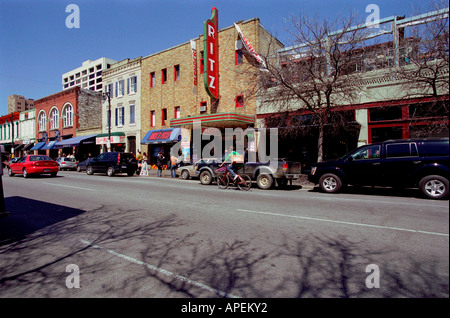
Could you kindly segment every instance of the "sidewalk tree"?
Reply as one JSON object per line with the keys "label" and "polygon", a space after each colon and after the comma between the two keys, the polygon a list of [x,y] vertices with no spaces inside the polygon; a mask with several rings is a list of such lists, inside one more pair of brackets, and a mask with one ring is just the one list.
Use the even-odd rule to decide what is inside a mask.
{"label": "sidewalk tree", "polygon": [[[421,105],[410,110],[410,117],[413,121],[420,118],[427,117],[435,117],[437,120],[430,125],[427,125],[420,134],[427,136],[438,135],[444,129],[448,130],[448,121],[449,105],[448,101],[449,85],[448,75],[449,73],[449,32],[448,3],[439,5],[435,3],[429,11],[433,13],[428,17],[414,23],[409,23],[405,24],[405,33],[407,33],[407,38],[400,41],[400,49],[410,53],[404,59],[400,60],[398,67],[392,69],[393,75],[403,82],[401,91],[404,93],[403,98],[425,97],[429,97],[430,102]],[[448,95],[446,100],[441,97],[444,95]],[[447,120],[438,120],[443,117]],[[447,5],[447,10],[442,8]]]}

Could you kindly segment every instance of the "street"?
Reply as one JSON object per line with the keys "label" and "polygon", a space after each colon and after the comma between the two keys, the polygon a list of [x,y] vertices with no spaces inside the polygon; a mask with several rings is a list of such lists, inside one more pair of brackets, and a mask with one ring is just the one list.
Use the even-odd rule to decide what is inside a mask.
{"label": "street", "polygon": [[248,193],[232,188],[221,190],[215,185],[205,186],[194,180],[117,175],[110,177],[68,171],[59,173],[56,178],[45,176],[28,178],[3,176],[5,204],[10,216],[0,219],[0,297],[144,297],[148,298],[211,297],[267,298],[332,297],[449,297],[449,201],[432,201],[408,194],[389,195],[385,192],[352,191],[331,195],[305,188],[261,190],[254,186]]}

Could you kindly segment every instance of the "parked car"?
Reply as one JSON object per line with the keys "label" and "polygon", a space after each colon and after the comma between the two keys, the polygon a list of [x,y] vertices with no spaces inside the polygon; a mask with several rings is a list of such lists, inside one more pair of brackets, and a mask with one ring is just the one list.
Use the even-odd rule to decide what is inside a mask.
{"label": "parked car", "polygon": [[75,170],[77,165],[76,159],[75,158],[63,157],[58,157],[56,160],[56,161],[59,165],[60,170]]}
{"label": "parked car", "polygon": [[[300,162],[287,161],[287,160],[281,158],[279,159],[275,159],[267,163],[255,162],[246,162],[243,167],[239,172],[239,173],[248,175],[252,180],[255,180],[258,187],[265,190],[271,188],[276,183],[279,185],[285,185],[290,180],[299,179],[301,171],[301,166]],[[216,177],[216,171],[224,160],[216,159],[208,159],[196,164],[196,171],[202,184],[210,184]]]}
{"label": "parked car", "polygon": [[97,172],[107,173],[107,176],[112,176],[117,173],[126,173],[130,176],[133,176],[137,169],[138,165],[136,158],[133,153],[117,152],[105,152],[90,161],[86,167],[86,172],[89,176]]}
{"label": "parked car", "polygon": [[185,165],[180,165],[176,170],[176,174],[181,177],[179,178],[185,179],[189,179],[193,177],[197,177],[195,170],[195,165],[193,164],[187,164]]}
{"label": "parked car", "polygon": [[86,168],[89,163],[93,160],[93,158],[89,158],[85,160],[77,163],[76,166],[76,171],[79,172],[86,171]]}
{"label": "parked car", "polygon": [[44,155],[28,155],[21,157],[17,162],[9,164],[8,172],[9,176],[13,176],[16,174],[21,174],[25,179],[31,175],[49,174],[54,177],[56,176],[59,169],[59,164],[53,160],[49,157]]}
{"label": "parked car", "polygon": [[448,197],[449,191],[449,138],[429,138],[423,139],[392,140],[363,146],[351,152],[340,159],[313,164],[308,180],[319,185],[324,192],[333,193],[338,192],[345,186],[349,184],[367,186],[414,187],[418,187],[426,197],[434,199],[442,199]]}

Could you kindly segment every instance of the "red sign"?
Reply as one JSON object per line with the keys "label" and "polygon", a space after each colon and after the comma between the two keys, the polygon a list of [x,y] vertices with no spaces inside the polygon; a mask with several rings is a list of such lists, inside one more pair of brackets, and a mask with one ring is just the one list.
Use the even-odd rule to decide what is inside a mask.
{"label": "red sign", "polygon": [[152,133],[151,134],[148,138],[148,140],[161,140],[168,139],[170,136],[172,132],[173,131],[156,131]]}
{"label": "red sign", "polygon": [[218,11],[214,6],[211,11],[211,18],[204,22],[204,50],[205,54],[204,73],[204,85],[207,92],[210,96],[216,99],[219,99],[219,76],[218,53]]}

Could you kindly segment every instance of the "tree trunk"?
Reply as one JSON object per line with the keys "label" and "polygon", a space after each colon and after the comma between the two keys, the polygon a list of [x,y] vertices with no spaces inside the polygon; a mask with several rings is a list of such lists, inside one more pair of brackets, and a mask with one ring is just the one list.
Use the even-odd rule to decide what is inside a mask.
{"label": "tree trunk", "polygon": [[318,146],[318,155],[317,162],[322,162],[323,160],[323,149],[324,131],[324,124],[322,123],[320,123],[319,128]]}

